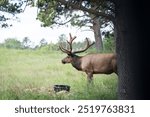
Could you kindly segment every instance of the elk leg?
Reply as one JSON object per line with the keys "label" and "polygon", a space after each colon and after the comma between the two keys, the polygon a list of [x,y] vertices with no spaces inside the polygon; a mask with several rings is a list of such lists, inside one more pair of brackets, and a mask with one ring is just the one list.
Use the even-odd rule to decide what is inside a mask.
{"label": "elk leg", "polygon": [[91,83],[93,80],[93,73],[87,73],[87,77],[88,83]]}

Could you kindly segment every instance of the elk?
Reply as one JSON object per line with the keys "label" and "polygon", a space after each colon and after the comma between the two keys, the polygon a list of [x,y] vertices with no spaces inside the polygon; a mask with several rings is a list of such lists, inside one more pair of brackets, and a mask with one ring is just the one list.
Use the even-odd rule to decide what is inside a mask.
{"label": "elk", "polygon": [[64,48],[61,44],[59,46],[60,50],[68,55],[68,56],[61,60],[63,64],[70,63],[71,63],[73,67],[80,71],[82,71],[86,73],[87,74],[87,78],[89,82],[91,82],[93,78],[93,74],[109,74],[113,73],[113,72],[117,74],[116,56],[116,54],[112,53],[102,54],[98,53],[92,54],[88,54],[84,56],[79,56],[75,54],[83,52],[85,51],[93,45],[94,45],[94,42],[90,44],[88,38],[86,38],[87,45],[86,46],[84,49],[77,51],[72,51],[72,43],[76,38],[76,36],[72,37],[71,33],[70,35],[70,40],[68,41],[67,42],[69,46],[69,49]]}

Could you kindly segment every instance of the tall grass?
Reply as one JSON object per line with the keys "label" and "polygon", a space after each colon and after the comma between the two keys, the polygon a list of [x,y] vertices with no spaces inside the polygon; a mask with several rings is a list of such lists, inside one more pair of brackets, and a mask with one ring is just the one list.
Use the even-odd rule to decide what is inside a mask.
{"label": "tall grass", "polygon": [[[0,99],[5,100],[15,99],[20,100],[31,100],[35,99],[42,100],[49,100],[53,99],[54,100],[67,99],[74,100],[79,99],[77,100],[84,99],[90,100],[93,99],[117,99],[117,93],[116,95],[117,89],[116,90],[117,85],[117,77],[115,74],[109,75],[94,75],[94,81],[93,85],[87,85],[86,74],[75,69],[69,64],[68,65],[64,65],[61,63],[61,59],[67,55],[60,53],[62,52],[46,52],[38,50],[17,50],[0,48]],[[53,86],[56,84],[63,84],[70,85],[71,87],[70,92],[63,92],[55,93],[53,90]]]}

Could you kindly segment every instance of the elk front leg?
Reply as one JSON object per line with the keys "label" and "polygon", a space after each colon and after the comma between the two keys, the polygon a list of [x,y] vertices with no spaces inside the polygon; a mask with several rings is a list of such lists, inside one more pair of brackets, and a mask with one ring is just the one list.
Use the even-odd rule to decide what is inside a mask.
{"label": "elk front leg", "polygon": [[93,80],[93,73],[87,73],[87,77],[88,83],[91,83]]}

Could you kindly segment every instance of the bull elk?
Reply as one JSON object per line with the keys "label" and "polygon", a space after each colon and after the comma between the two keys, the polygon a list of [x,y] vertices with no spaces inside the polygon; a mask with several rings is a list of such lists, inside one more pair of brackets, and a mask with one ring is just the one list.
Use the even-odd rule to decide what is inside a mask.
{"label": "bull elk", "polygon": [[94,44],[94,42],[90,44],[88,39],[86,37],[87,44],[85,48],[81,50],[77,51],[72,51],[72,42],[75,40],[76,36],[74,37],[71,36],[71,34],[69,34],[70,36],[70,40],[68,41],[67,42],[69,46],[69,49],[62,47],[62,45],[59,46],[60,50],[68,55],[68,56],[61,60],[63,64],[70,63],[71,63],[73,67],[80,71],[82,71],[86,73],[87,74],[87,78],[89,82],[91,82],[93,77],[93,74],[110,74],[114,72],[117,74],[116,56],[117,55],[113,53],[101,54],[88,54],[84,56],[79,56],[75,54],[83,52],[85,51]]}

